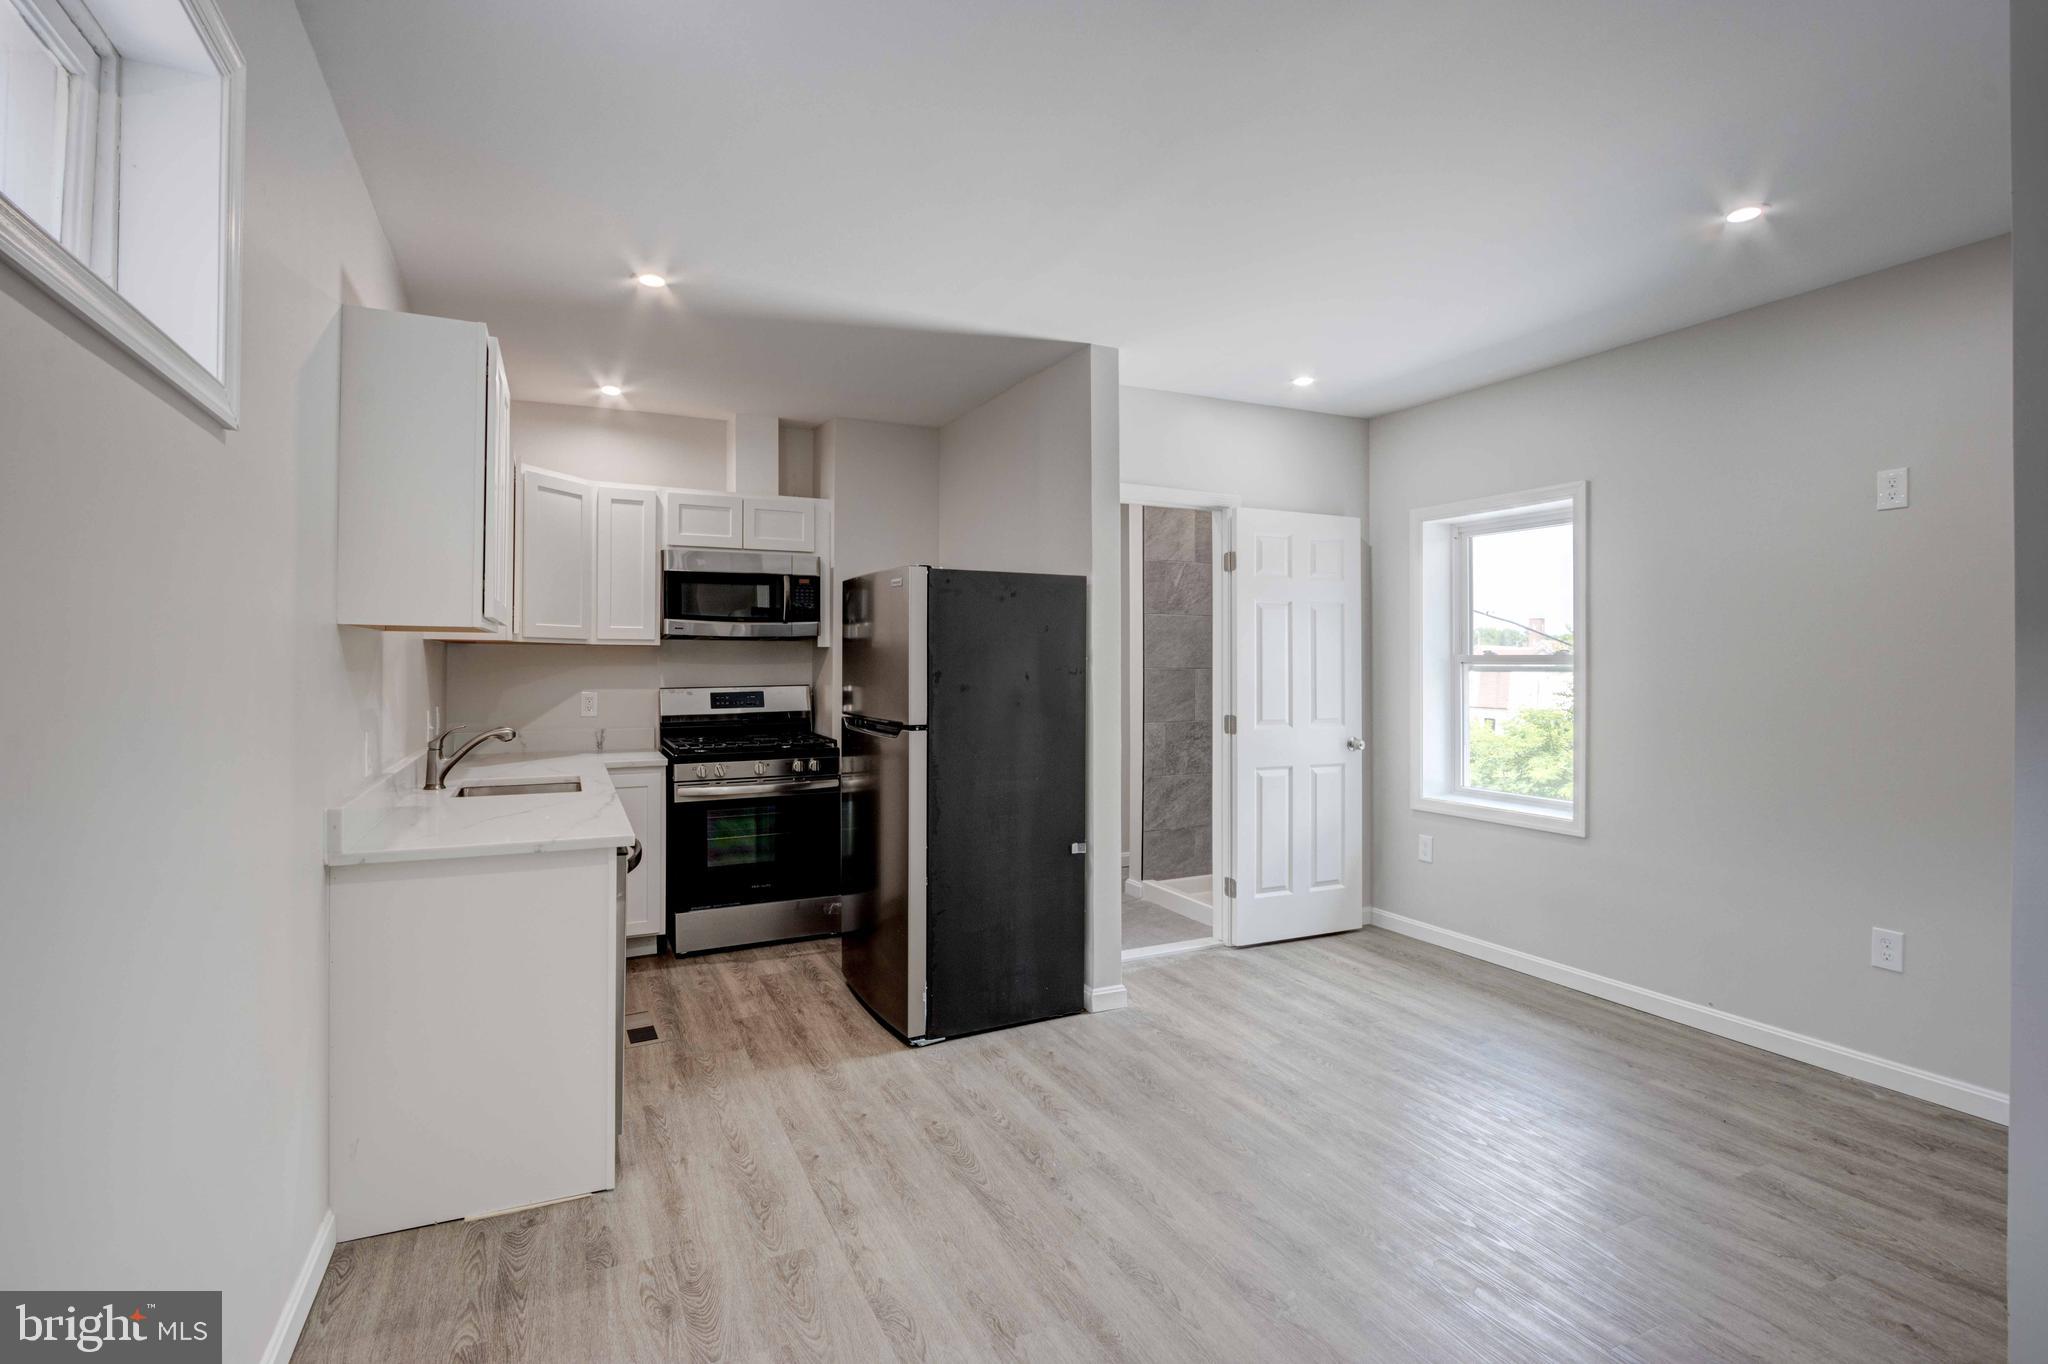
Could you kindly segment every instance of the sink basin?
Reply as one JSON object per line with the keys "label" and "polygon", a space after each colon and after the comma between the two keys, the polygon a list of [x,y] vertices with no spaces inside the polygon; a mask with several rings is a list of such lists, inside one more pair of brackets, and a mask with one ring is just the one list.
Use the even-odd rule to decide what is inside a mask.
{"label": "sink basin", "polygon": [[565,794],[580,793],[584,788],[579,778],[481,783],[462,786],[455,793],[457,797]]}

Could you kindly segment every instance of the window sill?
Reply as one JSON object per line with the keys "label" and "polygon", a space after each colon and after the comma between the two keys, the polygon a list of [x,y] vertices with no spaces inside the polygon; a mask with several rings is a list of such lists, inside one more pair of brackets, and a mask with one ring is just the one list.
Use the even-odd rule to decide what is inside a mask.
{"label": "window sill", "polygon": [[1411,809],[1422,812],[1471,819],[1582,838],[1586,836],[1582,809],[1567,814],[1552,814],[1505,801],[1490,801],[1473,797],[1437,795],[1419,795],[1411,798]]}

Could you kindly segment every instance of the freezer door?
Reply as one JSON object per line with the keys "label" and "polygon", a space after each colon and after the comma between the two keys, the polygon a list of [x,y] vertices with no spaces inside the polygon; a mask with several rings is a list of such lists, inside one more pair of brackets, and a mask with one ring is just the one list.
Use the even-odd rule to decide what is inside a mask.
{"label": "freezer door", "polygon": [[1086,680],[1086,581],[1080,577],[933,568],[929,576],[930,699],[928,797],[929,959],[928,1034],[949,1037],[1077,1012],[1084,1007],[1086,936]]}
{"label": "freezer door", "polygon": [[849,579],[843,586],[843,712],[915,727],[927,724],[926,614],[928,569],[923,566],[906,566]]}
{"label": "freezer door", "polygon": [[841,948],[843,976],[856,996],[901,1037],[912,1041],[926,1034],[926,733],[918,729],[879,735],[852,719],[844,725],[841,740]]}

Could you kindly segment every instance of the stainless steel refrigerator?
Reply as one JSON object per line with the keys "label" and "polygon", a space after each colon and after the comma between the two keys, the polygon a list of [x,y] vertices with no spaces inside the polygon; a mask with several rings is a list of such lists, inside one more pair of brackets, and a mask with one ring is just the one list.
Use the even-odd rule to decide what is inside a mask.
{"label": "stainless steel refrigerator", "polygon": [[1078,1012],[1084,1007],[1086,916],[1085,804],[1086,591],[1082,577],[906,567],[853,578],[843,585],[845,691],[841,743],[843,972],[855,995],[898,1036],[914,1044]]}

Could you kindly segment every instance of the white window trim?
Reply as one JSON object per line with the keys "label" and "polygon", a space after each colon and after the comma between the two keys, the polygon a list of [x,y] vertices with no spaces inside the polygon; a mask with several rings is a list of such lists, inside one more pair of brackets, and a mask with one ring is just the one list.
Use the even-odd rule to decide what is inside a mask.
{"label": "white window trim", "polygon": [[[64,234],[86,249],[81,255],[68,247],[5,198],[0,196],[0,256],[109,337],[229,429],[238,427],[241,390],[241,249],[245,113],[245,63],[214,0],[180,0],[221,75],[223,90],[222,147],[220,372],[216,375],[205,360],[191,355],[129,301],[94,266],[112,276],[112,259],[91,260],[107,251],[109,213],[96,207],[88,239],[71,229],[71,214],[88,189],[67,175]],[[115,132],[109,116],[108,54],[102,53],[93,137],[99,148],[90,200],[102,204],[110,189],[115,151],[107,145]],[[38,15],[61,14],[76,25],[76,17],[52,0],[34,0]],[[73,156],[79,153],[79,139],[74,129]]]}
{"label": "white window trim", "polygon": [[[1578,482],[1418,509],[1411,513],[1412,644],[1416,654],[1410,728],[1411,809],[1581,837],[1586,836],[1589,799],[1588,737],[1589,605],[1587,483]],[[1574,799],[1568,802],[1476,790],[1463,785],[1466,735],[1460,722],[1467,663],[1484,657],[1470,653],[1468,619],[1459,619],[1468,538],[1455,533],[1476,526],[1497,529],[1558,523],[1568,518],[1573,528],[1574,600],[1572,671],[1574,695],[1573,753]],[[1557,665],[1509,659],[1484,659],[1487,666],[1558,672]]]}

